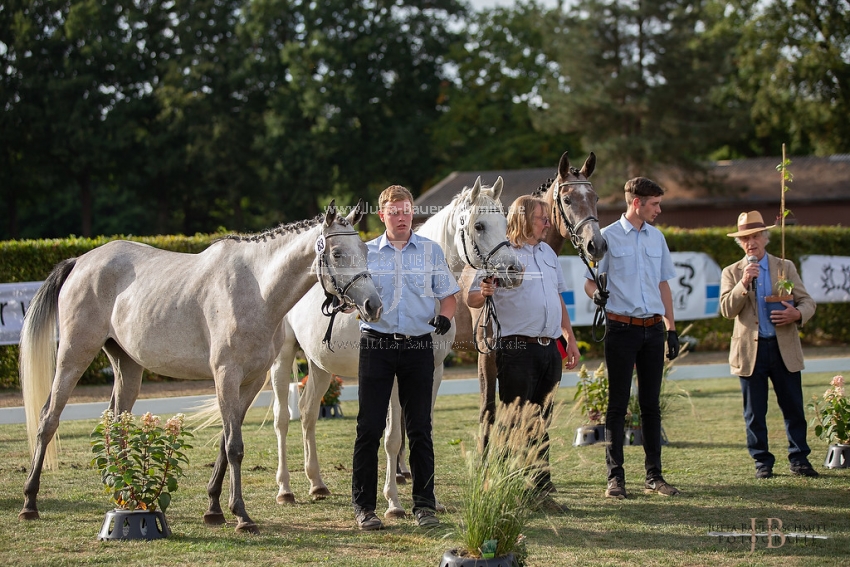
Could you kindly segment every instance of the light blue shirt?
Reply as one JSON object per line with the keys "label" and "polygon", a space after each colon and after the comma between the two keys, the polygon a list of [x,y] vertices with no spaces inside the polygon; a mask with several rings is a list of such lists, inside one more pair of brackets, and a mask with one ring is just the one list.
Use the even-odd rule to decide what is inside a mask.
{"label": "light blue shirt", "polygon": [[[566,285],[557,255],[548,244],[542,242],[534,246],[526,244],[520,248],[513,248],[524,268],[523,277],[521,285],[510,289],[498,286],[493,296],[502,336],[515,335],[556,338],[561,336],[562,306],[561,292],[567,291]],[[479,270],[470,289],[480,291],[480,284],[486,273]]]}
{"label": "light blue shirt", "polygon": [[[658,229],[644,222],[640,230],[636,230],[623,214],[619,220],[602,229],[602,233],[608,245],[608,252],[598,264],[598,273],[607,272],[609,296],[606,310],[619,315],[644,318],[659,315],[664,315],[665,311],[659,288],[659,283],[675,278],[676,272],[665,238]],[[588,280],[593,278],[587,273]]]}
{"label": "light blue shirt", "polygon": [[367,243],[367,266],[383,303],[383,313],[379,321],[368,323],[361,320],[360,328],[385,333],[397,333],[414,336],[424,335],[433,331],[434,327],[427,322],[439,313],[439,300],[454,294],[460,289],[454,276],[448,268],[443,250],[436,242],[414,233],[401,250],[394,247],[384,234]]}
{"label": "light blue shirt", "polygon": [[770,319],[770,312],[765,301],[765,297],[772,294],[772,283],[770,275],[768,260],[768,255],[764,254],[762,258],[758,263],[760,271],[756,281],[756,295],[758,312],[759,336],[764,338],[771,337],[775,337],[776,332],[775,327]]}

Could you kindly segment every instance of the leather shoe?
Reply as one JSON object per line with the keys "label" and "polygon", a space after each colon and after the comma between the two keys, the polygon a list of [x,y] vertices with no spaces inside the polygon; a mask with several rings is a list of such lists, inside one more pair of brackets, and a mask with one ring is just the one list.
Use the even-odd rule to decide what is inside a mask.
{"label": "leather shoe", "polygon": [[756,469],[755,476],[756,479],[767,479],[772,477],[773,475],[772,469],[767,467],[760,467]]}
{"label": "leather shoe", "polygon": [[819,473],[813,469],[810,463],[796,464],[792,463],[790,466],[791,473],[795,475],[809,477],[814,478],[819,476]]}

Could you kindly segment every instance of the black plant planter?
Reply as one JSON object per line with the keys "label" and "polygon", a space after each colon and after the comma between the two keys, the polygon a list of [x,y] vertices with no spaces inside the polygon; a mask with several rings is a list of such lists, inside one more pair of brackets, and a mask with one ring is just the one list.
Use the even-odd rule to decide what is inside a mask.
{"label": "black plant planter", "polygon": [[517,567],[518,563],[512,553],[502,556],[488,559],[465,556],[458,555],[459,550],[453,549],[445,552],[440,563],[440,567]]}
{"label": "black plant planter", "polygon": [[151,540],[165,538],[171,535],[165,516],[161,511],[127,510],[116,509],[106,513],[105,519],[98,537],[100,541],[113,540]]}

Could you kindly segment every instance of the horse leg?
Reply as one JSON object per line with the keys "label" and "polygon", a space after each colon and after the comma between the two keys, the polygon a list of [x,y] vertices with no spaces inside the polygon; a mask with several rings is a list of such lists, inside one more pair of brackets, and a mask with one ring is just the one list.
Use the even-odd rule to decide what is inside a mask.
{"label": "horse leg", "polygon": [[274,428],[277,440],[278,450],[278,466],[276,474],[276,481],[279,488],[275,501],[279,504],[295,504],[295,498],[290,485],[290,475],[287,462],[287,438],[290,419],[289,402],[289,388],[292,364],[294,360],[294,340],[291,333],[287,333],[287,337],[282,348],[270,369],[271,381],[274,394],[273,408],[274,416]]}
{"label": "horse leg", "polygon": [[[440,362],[436,364],[433,377],[433,383],[431,407],[431,414],[432,428],[434,421],[434,410],[439,389],[444,373],[444,365],[442,361],[447,353],[444,353],[442,357],[439,357]],[[435,492],[435,507],[438,512],[446,512],[446,506],[440,503],[436,496],[436,489]]]}
{"label": "horse leg", "polygon": [[56,367],[50,394],[40,412],[39,422],[34,449],[31,469],[24,485],[25,502],[18,516],[19,520],[31,520],[40,518],[37,505],[37,495],[40,489],[40,479],[49,445],[59,427],[61,413],[66,405],[73,389],[84,372],[95,358],[100,345],[76,345],[73,352],[63,346],[72,341],[60,341]]}
{"label": "horse leg", "polygon": [[116,416],[125,411],[132,411],[133,406],[139,395],[142,380],[143,368],[134,360],[113,340],[109,340],[103,347],[112,366],[114,377],[114,383],[110,406]]}
{"label": "horse leg", "polygon": [[[406,484],[407,480],[411,479],[411,473],[406,461],[406,433],[405,428],[401,427],[400,430],[401,438],[398,455],[396,459],[396,481],[398,485]],[[403,415],[402,417],[402,423],[403,421]]]}
{"label": "horse leg", "polygon": [[305,473],[310,483],[310,495],[313,500],[322,500],[332,493],[322,480],[317,452],[315,431],[322,398],[327,391],[332,377],[330,373],[321,368],[311,360],[308,359],[309,378],[304,391],[299,401],[299,409],[301,413],[302,435],[303,444]]}
{"label": "horse leg", "polygon": [[487,445],[490,426],[494,423],[496,407],[496,372],[495,353],[492,352],[487,354],[478,354],[478,374],[480,393],[480,405],[479,422],[484,424],[484,435],[479,441],[481,451]]}
{"label": "horse leg", "polygon": [[203,514],[204,523],[211,526],[222,525],[226,522],[220,503],[220,499],[224,477],[227,470],[226,437],[223,431],[219,444],[219,451],[214,466],[212,476],[207,486],[208,500],[209,498],[208,510]]}
{"label": "horse leg", "polygon": [[397,381],[394,381],[386,422],[384,441],[385,452],[387,457],[387,463],[384,489],[383,494],[388,503],[388,507],[384,514],[385,518],[404,518],[406,514],[404,509],[401,505],[398,495],[395,470],[401,446],[401,430],[403,426],[401,417],[402,411],[399,399]]}

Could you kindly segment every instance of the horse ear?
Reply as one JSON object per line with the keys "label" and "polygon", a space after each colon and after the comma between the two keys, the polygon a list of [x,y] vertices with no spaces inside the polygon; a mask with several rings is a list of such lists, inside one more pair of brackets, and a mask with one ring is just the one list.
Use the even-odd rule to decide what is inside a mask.
{"label": "horse ear", "polygon": [[568,177],[570,169],[570,162],[568,157],[568,153],[566,150],[561,157],[558,168],[558,174],[561,179],[565,179]]}
{"label": "horse ear", "polygon": [[335,199],[332,199],[326,209],[324,224],[328,227],[332,225],[336,218],[337,212],[335,204]]}
{"label": "horse ear", "polygon": [[480,192],[481,188],[481,178],[482,177],[478,176],[470,193],[466,198],[469,203],[472,204],[476,202]]}
{"label": "horse ear", "polygon": [[580,172],[587,178],[589,179],[593,173],[595,169],[596,163],[596,158],[595,153],[591,151],[583,166]]}
{"label": "horse ear", "polygon": [[362,198],[360,198],[356,206],[346,218],[352,226],[356,226],[364,216],[363,210],[364,202]]}
{"label": "horse ear", "polygon": [[503,188],[504,183],[503,179],[500,175],[496,181],[493,187],[493,201],[499,201]]}

